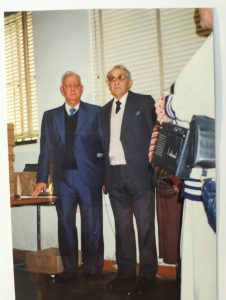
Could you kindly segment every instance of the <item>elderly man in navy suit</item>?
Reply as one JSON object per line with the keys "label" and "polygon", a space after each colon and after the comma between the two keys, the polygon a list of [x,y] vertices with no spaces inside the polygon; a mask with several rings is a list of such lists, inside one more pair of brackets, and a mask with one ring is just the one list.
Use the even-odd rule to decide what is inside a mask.
{"label": "elderly man in navy suit", "polygon": [[83,270],[86,275],[96,275],[101,272],[103,265],[103,261],[102,188],[104,181],[104,141],[101,114],[101,108],[95,105],[89,104],[81,101],[81,96],[83,92],[83,86],[79,75],[70,71],[63,74],[60,90],[65,99],[65,103],[61,106],[45,112],[42,120],[40,150],[36,187],[33,196],[37,196],[41,191],[46,189],[48,180],[49,173],[51,173],[54,189],[54,193],[58,196],[56,202],[56,208],[58,216],[58,232],[59,248],[64,268],[63,272],[55,277],[55,281],[66,281],[77,277],[78,269],[78,244],[76,222],[76,209],[79,204],[81,219],[81,243]]}
{"label": "elderly man in navy suit", "polygon": [[[108,72],[107,77],[109,88],[114,98],[103,107],[104,125],[106,138],[106,181],[105,186],[106,190],[109,194],[115,220],[116,240],[116,258],[118,266],[118,274],[107,286],[109,290],[115,290],[124,289],[128,292],[135,291],[135,293],[140,294],[147,292],[150,288],[156,275],[157,263],[154,216],[155,214],[155,202],[154,189],[152,179],[152,171],[149,167],[148,156],[149,145],[153,127],[156,121],[156,117],[154,104],[154,100],[151,96],[134,93],[130,89],[132,84],[131,75],[128,69],[121,65],[117,65]],[[140,269],[138,277],[136,281],[136,249],[133,217],[135,217],[137,226],[138,236]]]}

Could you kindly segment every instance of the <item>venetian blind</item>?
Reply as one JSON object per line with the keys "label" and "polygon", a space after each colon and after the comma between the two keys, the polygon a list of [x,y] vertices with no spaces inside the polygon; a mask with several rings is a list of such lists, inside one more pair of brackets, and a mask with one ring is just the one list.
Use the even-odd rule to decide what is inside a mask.
{"label": "venetian blind", "polygon": [[180,72],[188,61],[201,45],[205,39],[203,35],[203,31],[199,25],[199,16],[197,12],[192,8],[190,9],[164,9],[160,10],[161,26],[162,53],[163,55],[162,59],[163,61],[163,88],[169,90],[169,88],[175,81]]}
{"label": "venetian blind", "polygon": [[93,95],[96,103],[102,105],[111,98],[105,80],[105,76],[109,69],[118,64],[123,64],[131,71],[133,82],[132,90],[138,92],[146,94],[150,94],[156,99],[161,98],[162,90],[168,88],[174,81],[186,63],[201,45],[205,38],[197,35],[194,17],[194,9],[111,9],[107,10],[92,10],[90,14],[91,42],[92,47],[93,87]]}
{"label": "venetian blind", "polygon": [[15,138],[16,142],[27,141],[37,139],[38,135],[38,116],[36,90],[35,70],[34,55],[33,38],[32,19],[32,13],[28,12],[24,13],[18,12],[5,17],[5,56],[6,78],[7,104],[7,121],[14,124],[15,132]]}
{"label": "venetian blind", "polygon": [[90,20],[91,27],[92,45],[93,77],[93,91],[95,102],[101,105],[105,103],[112,97],[109,92],[105,80],[107,72],[115,65],[123,64],[131,71],[133,82],[132,91],[153,95],[154,97],[158,95],[159,91],[158,45],[156,23],[156,10],[134,9],[108,9],[110,10],[91,11]]}

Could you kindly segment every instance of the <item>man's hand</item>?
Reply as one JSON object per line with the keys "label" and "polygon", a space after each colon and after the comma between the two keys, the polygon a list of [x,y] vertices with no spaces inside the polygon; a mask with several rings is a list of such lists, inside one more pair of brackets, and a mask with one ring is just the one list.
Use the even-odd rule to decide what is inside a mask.
{"label": "man's hand", "polygon": [[40,192],[46,190],[47,188],[47,184],[42,182],[38,182],[40,183],[37,183],[34,191],[31,196],[31,197],[35,197],[33,198],[37,197]]}

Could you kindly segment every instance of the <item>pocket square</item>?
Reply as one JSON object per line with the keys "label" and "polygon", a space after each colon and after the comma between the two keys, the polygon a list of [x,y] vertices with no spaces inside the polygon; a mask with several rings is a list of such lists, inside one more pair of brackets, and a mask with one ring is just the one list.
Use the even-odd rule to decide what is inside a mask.
{"label": "pocket square", "polygon": [[97,153],[97,158],[99,158],[103,156],[103,153]]}
{"label": "pocket square", "polygon": [[137,111],[135,115],[136,116],[140,115],[142,113],[139,111]]}

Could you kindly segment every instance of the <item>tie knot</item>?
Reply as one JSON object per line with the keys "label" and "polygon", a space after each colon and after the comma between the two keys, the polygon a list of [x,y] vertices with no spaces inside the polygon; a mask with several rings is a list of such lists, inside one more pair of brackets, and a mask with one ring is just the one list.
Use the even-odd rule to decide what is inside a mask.
{"label": "tie knot", "polygon": [[116,109],[115,113],[119,113],[118,112],[120,109],[121,102],[119,101],[120,100],[116,101]]}
{"label": "tie knot", "polygon": [[73,116],[75,114],[76,110],[76,109],[72,107],[69,109],[70,115],[71,116]]}

